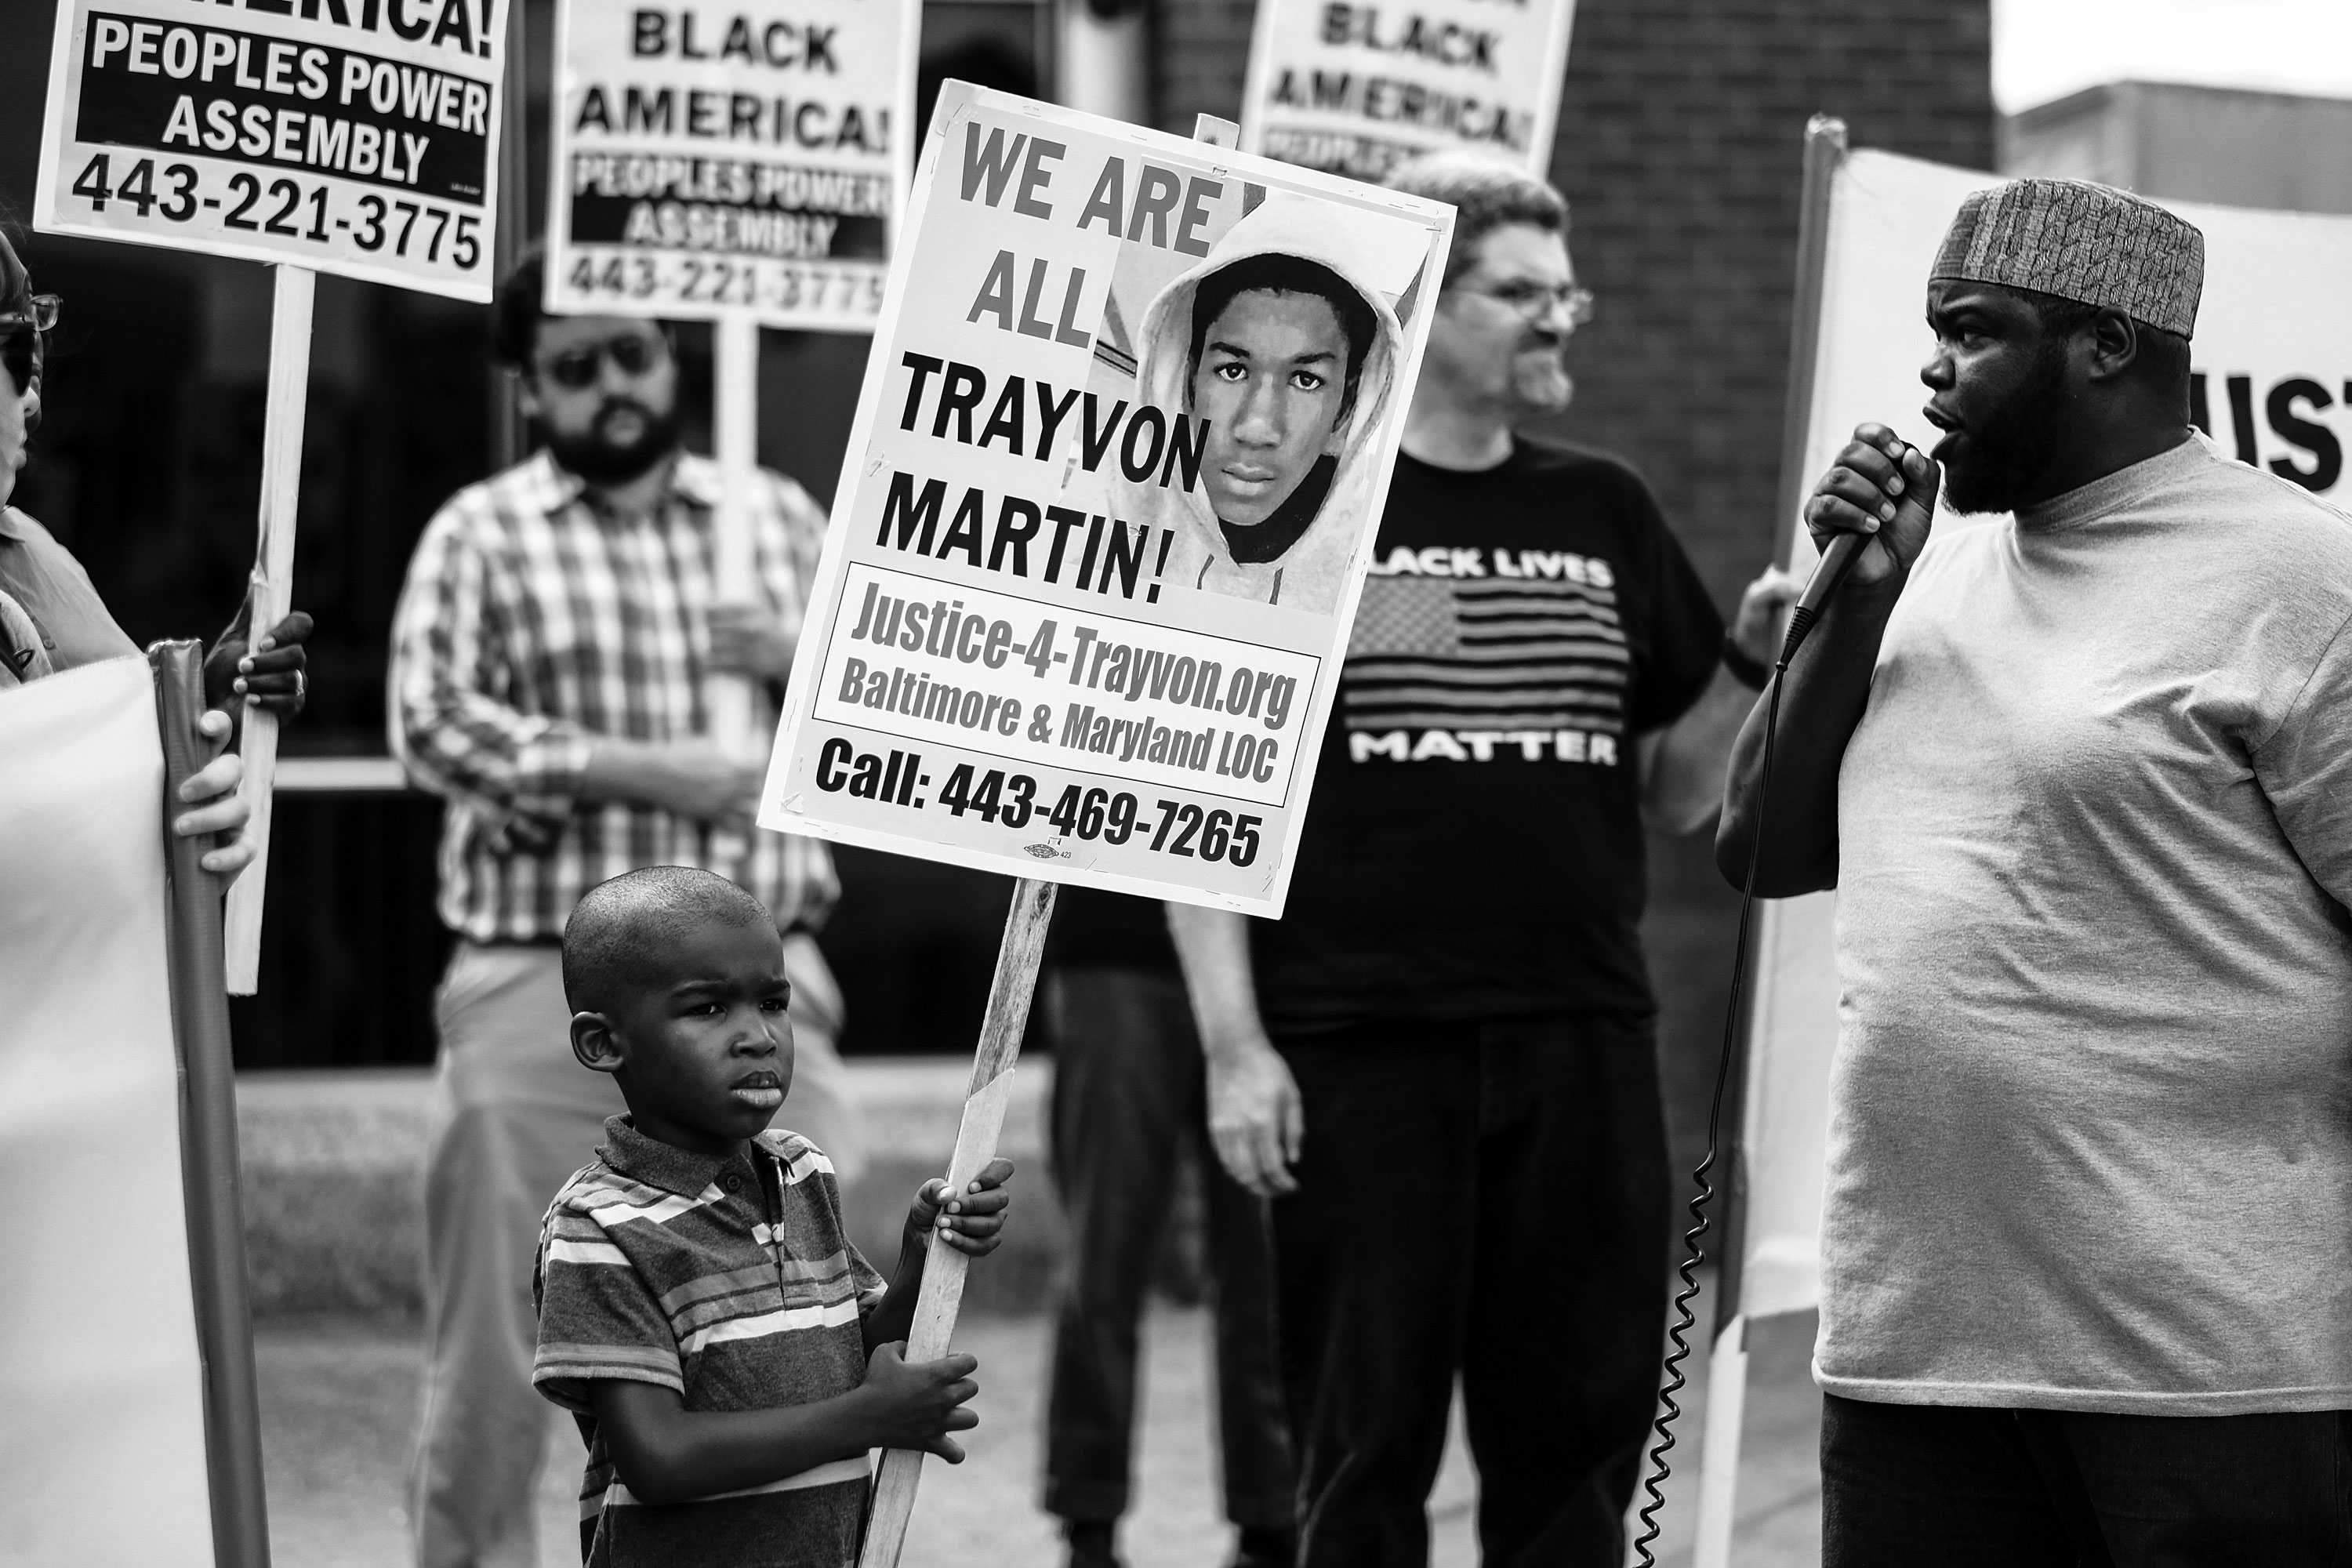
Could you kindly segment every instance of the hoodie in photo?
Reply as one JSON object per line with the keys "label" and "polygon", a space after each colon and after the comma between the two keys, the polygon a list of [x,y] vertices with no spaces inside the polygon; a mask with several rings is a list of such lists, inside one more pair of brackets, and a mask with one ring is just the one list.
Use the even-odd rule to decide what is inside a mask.
{"label": "hoodie in photo", "polygon": [[1176,540],[1163,579],[1173,584],[1321,614],[1337,612],[1353,553],[1377,526],[1368,512],[1376,484],[1375,437],[1391,406],[1404,347],[1402,329],[1385,295],[1368,280],[1370,268],[1359,249],[1360,228],[1334,221],[1330,205],[1277,191],[1232,226],[1202,262],[1167,283],[1148,306],[1137,332],[1138,398],[1161,409],[1192,414],[1190,358],[1193,300],[1203,279],[1247,257],[1284,253],[1322,264],[1355,289],[1371,309],[1378,328],[1360,371],[1355,405],[1334,431],[1338,451],[1302,481],[1293,501],[1306,505],[1309,489],[1328,475],[1329,485],[1313,519],[1291,547],[1269,562],[1237,561],[1213,512],[1205,482],[1192,489],[1115,479],[1112,489],[1116,516],[1170,528]]}

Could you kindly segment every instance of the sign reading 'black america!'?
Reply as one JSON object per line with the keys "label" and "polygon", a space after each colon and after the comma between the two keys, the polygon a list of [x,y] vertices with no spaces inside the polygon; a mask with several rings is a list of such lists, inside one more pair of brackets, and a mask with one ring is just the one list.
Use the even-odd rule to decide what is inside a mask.
{"label": "sign reading 'black america!'", "polygon": [[1241,145],[1269,157],[1362,179],[1381,180],[1396,163],[1419,153],[1462,147],[1478,149],[1541,175],[1549,163],[1575,0],[1416,0],[1411,4],[1359,5],[1344,0],[1259,0],[1244,97]]}
{"label": "sign reading 'black america!'", "polygon": [[870,331],[881,307],[892,233],[908,166],[919,0],[731,0],[646,7],[601,0],[565,0],[559,16],[546,300],[551,310],[670,317],[742,315],[782,328]]}

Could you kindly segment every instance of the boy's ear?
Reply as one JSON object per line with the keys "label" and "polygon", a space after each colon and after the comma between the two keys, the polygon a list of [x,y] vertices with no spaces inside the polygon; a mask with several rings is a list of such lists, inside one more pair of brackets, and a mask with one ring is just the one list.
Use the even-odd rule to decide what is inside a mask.
{"label": "boy's ear", "polygon": [[604,1014],[581,1011],[572,1017],[568,1027],[574,1058],[583,1066],[593,1071],[612,1073],[625,1065],[626,1052],[617,1028]]}

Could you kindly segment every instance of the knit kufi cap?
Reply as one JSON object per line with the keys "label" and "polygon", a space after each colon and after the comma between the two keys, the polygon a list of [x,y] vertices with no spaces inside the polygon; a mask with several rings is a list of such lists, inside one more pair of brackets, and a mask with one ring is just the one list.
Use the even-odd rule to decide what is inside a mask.
{"label": "knit kufi cap", "polygon": [[2149,326],[2187,337],[2192,334],[2204,272],[2204,238],[2200,229],[2153,203],[2113,187],[2073,179],[2024,178],[1968,195],[1952,223],[1931,271],[1931,279],[1964,279],[2045,293],[2095,307],[2116,309]]}

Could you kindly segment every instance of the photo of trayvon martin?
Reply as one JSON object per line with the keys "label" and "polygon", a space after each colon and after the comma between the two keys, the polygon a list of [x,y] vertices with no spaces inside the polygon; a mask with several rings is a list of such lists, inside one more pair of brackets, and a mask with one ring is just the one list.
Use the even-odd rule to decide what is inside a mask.
{"label": "photo of trayvon martin", "polygon": [[1114,514],[1129,521],[1162,524],[1176,536],[1163,581],[1324,615],[1337,612],[1353,550],[1369,537],[1377,433],[1391,406],[1405,341],[1396,310],[1372,279],[1370,226],[1349,222],[1329,204],[1276,191],[1226,230],[1204,258],[1164,285],[1145,310],[1135,336],[1138,401],[1207,423],[1198,486],[1114,483]]}

